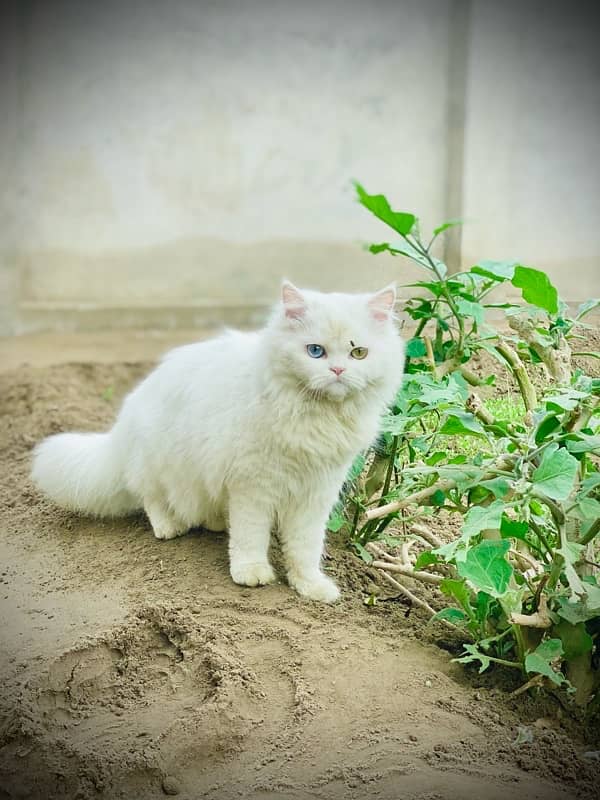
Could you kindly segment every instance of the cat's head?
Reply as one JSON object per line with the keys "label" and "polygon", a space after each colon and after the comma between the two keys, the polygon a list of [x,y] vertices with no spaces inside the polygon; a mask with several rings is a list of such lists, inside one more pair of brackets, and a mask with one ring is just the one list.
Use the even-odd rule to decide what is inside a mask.
{"label": "cat's head", "polygon": [[300,289],[285,280],[281,290],[281,300],[276,309],[269,328],[271,336],[270,356],[272,369],[280,378],[297,384],[307,397],[323,397],[339,401],[374,387],[380,389],[388,383],[396,388],[402,373],[404,351],[394,319],[395,286],[391,285],[373,294],[360,294],[324,293]]}

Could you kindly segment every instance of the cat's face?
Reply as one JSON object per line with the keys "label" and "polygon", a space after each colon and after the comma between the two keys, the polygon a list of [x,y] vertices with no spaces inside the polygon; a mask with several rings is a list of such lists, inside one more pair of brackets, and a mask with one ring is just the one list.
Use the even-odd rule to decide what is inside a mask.
{"label": "cat's face", "polygon": [[276,313],[272,330],[276,337],[272,355],[277,373],[296,381],[300,391],[308,396],[323,397],[340,401],[371,386],[380,384],[390,366],[391,359],[402,361],[401,345],[392,318],[393,308],[396,297],[394,286],[390,286],[373,295],[326,294],[298,289],[287,282],[283,284],[281,304]]}

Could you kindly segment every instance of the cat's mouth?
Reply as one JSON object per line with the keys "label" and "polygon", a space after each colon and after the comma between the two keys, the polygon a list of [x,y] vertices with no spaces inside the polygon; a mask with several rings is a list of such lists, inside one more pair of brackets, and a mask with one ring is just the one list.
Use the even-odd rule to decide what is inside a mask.
{"label": "cat's mouth", "polygon": [[357,390],[358,387],[343,378],[338,377],[321,384],[318,390],[320,394],[332,400],[340,401],[344,400],[350,395]]}
{"label": "cat's mouth", "polygon": [[346,398],[352,391],[354,388],[342,379],[338,378],[326,384],[321,391],[328,397],[340,401]]}
{"label": "cat's mouth", "polygon": [[336,402],[342,401],[354,393],[360,388],[351,381],[346,380],[345,377],[330,378],[321,376],[320,379],[314,380],[309,383],[306,390],[308,394],[312,395],[314,399],[319,399],[332,400]]}

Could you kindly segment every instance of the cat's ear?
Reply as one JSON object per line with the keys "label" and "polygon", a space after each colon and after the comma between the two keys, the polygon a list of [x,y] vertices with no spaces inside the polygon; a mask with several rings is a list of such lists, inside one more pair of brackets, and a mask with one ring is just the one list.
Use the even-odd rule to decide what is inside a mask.
{"label": "cat's ear", "polygon": [[368,301],[368,306],[372,317],[379,321],[384,321],[390,318],[393,312],[397,296],[396,287],[394,282],[370,297]]}
{"label": "cat's ear", "polygon": [[282,283],[281,295],[285,316],[290,319],[299,319],[303,317],[306,311],[306,301],[301,291],[290,282],[286,280]]}

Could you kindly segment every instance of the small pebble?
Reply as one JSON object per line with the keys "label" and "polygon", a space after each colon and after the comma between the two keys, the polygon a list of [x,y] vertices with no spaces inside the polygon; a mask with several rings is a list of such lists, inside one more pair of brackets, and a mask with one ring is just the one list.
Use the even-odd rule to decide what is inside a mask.
{"label": "small pebble", "polygon": [[167,776],[163,779],[162,786],[163,792],[168,795],[174,796],[179,794],[181,790],[180,785],[177,779],[172,776]]}

